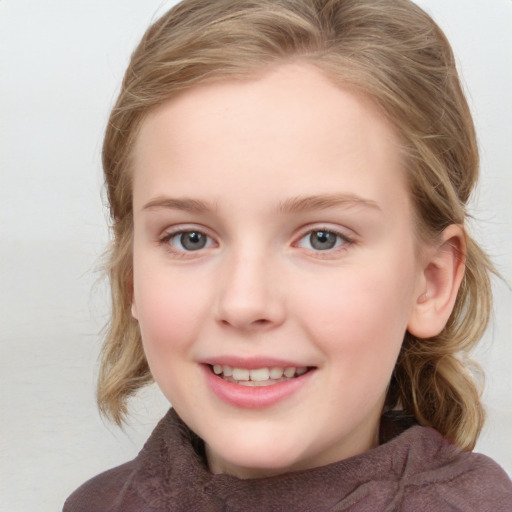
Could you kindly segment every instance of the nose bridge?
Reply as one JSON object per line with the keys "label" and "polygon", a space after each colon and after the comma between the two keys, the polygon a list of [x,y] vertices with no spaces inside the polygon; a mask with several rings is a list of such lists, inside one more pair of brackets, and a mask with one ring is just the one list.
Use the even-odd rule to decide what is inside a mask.
{"label": "nose bridge", "polygon": [[218,303],[218,317],[221,322],[240,329],[251,329],[278,324],[282,322],[284,313],[284,305],[278,289],[278,283],[274,280],[276,273],[274,257],[266,251],[257,248],[247,243],[232,249],[228,257],[224,262],[224,266],[220,280]]}

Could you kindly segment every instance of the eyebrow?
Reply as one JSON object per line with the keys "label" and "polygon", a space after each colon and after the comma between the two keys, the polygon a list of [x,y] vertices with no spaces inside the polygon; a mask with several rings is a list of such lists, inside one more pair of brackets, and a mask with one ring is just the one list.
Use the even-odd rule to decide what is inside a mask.
{"label": "eyebrow", "polygon": [[282,213],[299,213],[309,211],[319,210],[337,207],[349,208],[356,207],[362,207],[382,211],[377,202],[372,200],[363,198],[359,196],[351,194],[323,194],[311,196],[299,196],[292,198],[286,200],[279,205],[278,211]]}
{"label": "eyebrow", "polygon": [[215,210],[217,209],[216,205],[197,199],[185,198],[158,197],[145,204],[142,209],[147,210],[161,208],[182,210],[197,213],[203,213],[209,211]]}
{"label": "eyebrow", "polygon": [[[382,211],[377,202],[351,194],[320,194],[322,195],[304,196],[299,196],[287,199],[279,204],[277,209],[278,213],[283,213],[288,214],[319,210],[337,207],[349,208],[358,207],[362,207]],[[142,209],[147,210],[162,208],[167,209],[173,209],[197,213],[203,213],[217,210],[217,205],[199,199],[185,198],[157,197],[144,205]]]}

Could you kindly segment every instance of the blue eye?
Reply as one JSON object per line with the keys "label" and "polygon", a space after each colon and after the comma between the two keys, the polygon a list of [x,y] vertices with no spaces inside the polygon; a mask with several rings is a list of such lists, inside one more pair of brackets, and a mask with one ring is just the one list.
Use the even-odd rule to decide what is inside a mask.
{"label": "blue eye", "polygon": [[299,240],[298,246],[303,248],[310,249],[317,251],[328,251],[349,242],[347,238],[335,232],[322,229],[314,230],[309,232]]}
{"label": "blue eye", "polygon": [[205,234],[199,231],[190,230],[192,231],[183,231],[168,235],[167,239],[171,246],[175,249],[188,252],[193,251],[197,251],[209,247],[213,245],[213,240]]}

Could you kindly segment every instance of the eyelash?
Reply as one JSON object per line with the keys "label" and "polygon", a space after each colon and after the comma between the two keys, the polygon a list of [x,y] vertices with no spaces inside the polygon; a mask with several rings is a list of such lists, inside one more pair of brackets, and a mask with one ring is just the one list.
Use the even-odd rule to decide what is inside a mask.
{"label": "eyelash", "polygon": [[317,256],[328,257],[340,251],[343,251],[355,243],[354,239],[341,232],[331,228],[321,226],[310,229],[302,234],[294,244],[296,246],[300,246],[300,242],[308,237],[310,241],[313,234],[321,233],[335,236],[335,246],[327,248],[323,250],[319,249],[303,247],[305,249],[313,253]]}
{"label": "eyelash", "polygon": [[[203,229],[182,229],[165,233],[158,241],[159,245],[165,246],[174,255],[180,257],[189,257],[195,253],[200,253],[203,249],[207,249],[217,244]],[[304,249],[318,257],[328,257],[338,252],[343,251],[355,243],[354,239],[339,231],[326,227],[316,227],[309,229],[301,234],[301,236],[291,245],[295,247],[300,247],[300,242],[308,237],[310,241],[313,234],[317,233],[321,233],[335,236],[335,246],[327,248],[323,250],[312,247],[301,247]],[[185,248],[179,249],[172,245],[172,241],[178,237],[188,234],[194,234],[206,237],[205,246],[199,248],[195,250],[188,250]],[[183,247],[183,240],[181,244]]]}
{"label": "eyelash", "polygon": [[[163,245],[174,255],[180,257],[188,257],[193,254],[197,252],[199,253],[202,249],[208,248],[212,246],[213,238],[206,233],[200,229],[181,229],[179,230],[165,233],[158,241],[159,245]],[[199,248],[195,250],[187,250],[186,248],[178,249],[174,247],[172,243],[173,239],[186,234],[191,234],[194,233],[199,235],[206,237],[206,246]]]}

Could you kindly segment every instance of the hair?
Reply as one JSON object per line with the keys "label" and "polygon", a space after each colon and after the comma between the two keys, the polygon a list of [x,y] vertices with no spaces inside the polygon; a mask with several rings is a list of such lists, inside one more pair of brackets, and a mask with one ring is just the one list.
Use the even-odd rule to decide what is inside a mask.
{"label": "hair", "polygon": [[[303,62],[315,67],[336,84],[363,93],[375,103],[399,132],[406,156],[406,173],[415,213],[418,238],[433,242],[451,224],[465,225],[467,203],[478,176],[479,158],[473,121],[459,81],[453,53],[443,32],[423,10],[407,0],[184,0],[156,21],[147,31],[132,56],[105,132],[103,160],[112,224],[112,239],[107,266],[112,295],[112,310],[103,347],[98,386],[98,402],[101,412],[121,425],[127,411],[127,398],[152,379],[143,350],[138,323],[130,316],[133,287],[132,248],[133,225],[131,152],[142,122],[151,110],[181,92],[202,84],[229,79],[249,79],[286,62]],[[470,361],[469,353],[484,333],[491,311],[490,274],[494,268],[486,255],[466,232],[465,274],[450,318],[440,335],[424,340],[407,333],[387,393],[386,407],[414,417],[419,424],[432,427],[465,450],[473,448],[485,418],[476,381],[478,366]]]}

